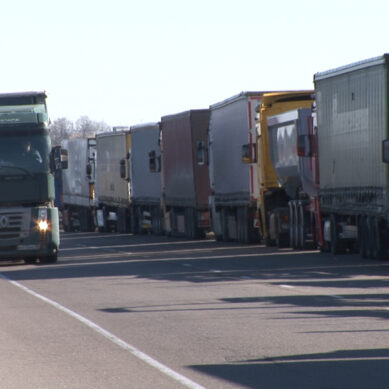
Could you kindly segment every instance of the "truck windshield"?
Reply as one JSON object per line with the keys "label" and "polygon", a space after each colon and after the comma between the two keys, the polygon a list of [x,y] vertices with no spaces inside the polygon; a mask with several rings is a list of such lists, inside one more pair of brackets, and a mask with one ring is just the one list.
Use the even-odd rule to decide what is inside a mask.
{"label": "truck windshield", "polygon": [[8,105],[4,106],[0,105],[0,124],[21,124],[26,123],[47,122],[48,120],[48,116],[45,103],[38,103],[36,104]]}
{"label": "truck windshield", "polygon": [[24,173],[26,174],[47,173],[49,166],[49,139],[48,135],[39,135],[29,136],[28,138],[20,136],[9,136],[1,137],[1,131],[0,133],[0,175],[20,175]]}

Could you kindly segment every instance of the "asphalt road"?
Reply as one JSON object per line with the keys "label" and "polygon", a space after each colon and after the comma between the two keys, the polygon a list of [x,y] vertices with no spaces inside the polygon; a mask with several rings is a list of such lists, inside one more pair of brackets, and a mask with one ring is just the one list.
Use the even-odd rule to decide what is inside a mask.
{"label": "asphalt road", "polygon": [[389,388],[389,261],[361,260],[358,255],[332,256],[314,251],[279,250],[257,245],[244,246],[234,243],[222,243],[211,240],[193,241],[175,238],[91,233],[63,234],[59,262],[55,265],[26,265],[22,263],[0,263],[0,388],[237,388],[286,389],[351,388]]}

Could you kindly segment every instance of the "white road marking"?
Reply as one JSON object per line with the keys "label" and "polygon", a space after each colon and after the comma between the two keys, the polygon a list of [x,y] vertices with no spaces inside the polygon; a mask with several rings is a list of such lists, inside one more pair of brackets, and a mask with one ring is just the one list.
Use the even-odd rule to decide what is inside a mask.
{"label": "white road marking", "polygon": [[343,297],[344,296],[336,295],[329,295],[327,296],[335,299],[342,299]]}
{"label": "white road marking", "polygon": [[16,281],[13,280],[0,273],[0,278],[19,288],[25,292],[47,303],[61,311],[76,319],[96,332],[127,351],[137,358],[148,364],[150,366],[154,368],[190,389],[205,389],[205,388],[184,376],[164,365],[116,336],[95,323],[71,310],[52,300],[42,295],[37,293]]}
{"label": "white road marking", "polygon": [[283,284],[279,286],[282,288],[287,289],[295,289],[295,287],[291,285]]}

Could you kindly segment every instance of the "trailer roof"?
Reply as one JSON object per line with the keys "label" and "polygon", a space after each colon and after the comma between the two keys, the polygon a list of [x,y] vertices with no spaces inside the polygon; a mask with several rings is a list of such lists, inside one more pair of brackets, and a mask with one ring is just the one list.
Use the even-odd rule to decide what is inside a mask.
{"label": "trailer roof", "polygon": [[243,91],[238,94],[234,95],[231,97],[210,105],[210,109],[220,108],[221,107],[229,104],[239,100],[249,98],[247,97],[257,98],[261,98],[261,96],[265,93],[269,93],[265,91]]}
{"label": "trailer roof", "polygon": [[159,122],[148,122],[150,123],[146,123],[133,125],[130,127],[130,132],[133,132],[143,130],[159,128]]}
{"label": "trailer roof", "polygon": [[129,128],[128,130],[110,131],[99,133],[96,134],[96,138],[108,137],[117,136],[118,136],[129,133],[130,132]]}
{"label": "trailer roof", "polygon": [[324,79],[337,76],[342,74],[349,73],[349,72],[374,66],[388,63],[389,59],[389,54],[384,54],[384,55],[367,59],[336,68],[321,72],[316,73],[314,76],[314,81],[318,81]]}
{"label": "trailer roof", "polygon": [[313,101],[314,95],[314,90],[296,90],[292,91],[284,91],[264,93],[262,96],[262,105],[272,104],[276,102],[292,101],[301,100],[307,100],[312,99]]}
{"label": "trailer roof", "polygon": [[164,121],[173,120],[178,118],[182,118],[189,117],[193,114],[199,113],[203,113],[209,111],[209,109],[194,109],[182,112],[181,112],[174,114],[166,115],[161,117],[161,122]]}

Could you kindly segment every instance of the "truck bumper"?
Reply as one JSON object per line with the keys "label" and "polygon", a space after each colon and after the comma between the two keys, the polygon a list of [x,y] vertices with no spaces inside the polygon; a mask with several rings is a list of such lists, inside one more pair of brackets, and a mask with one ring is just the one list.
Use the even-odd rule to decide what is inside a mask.
{"label": "truck bumper", "polygon": [[57,254],[59,246],[59,221],[57,208],[37,207],[32,208],[0,208],[0,260],[8,260],[28,258],[38,258],[52,256]]}

